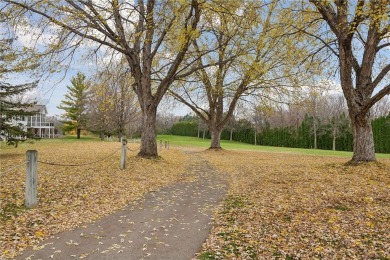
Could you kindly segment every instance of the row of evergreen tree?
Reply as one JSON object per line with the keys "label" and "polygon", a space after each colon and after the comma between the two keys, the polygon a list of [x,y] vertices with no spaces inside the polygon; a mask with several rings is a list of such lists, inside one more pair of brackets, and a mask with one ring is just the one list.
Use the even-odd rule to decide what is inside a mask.
{"label": "row of evergreen tree", "polygon": [[[244,126],[234,130],[232,134],[229,130],[225,129],[221,135],[221,139],[226,140],[231,140],[252,144],[271,146],[303,148],[314,148],[314,136],[312,128],[312,118],[307,115],[301,124],[298,128],[291,127],[273,128],[268,124],[262,129],[257,131],[255,137],[255,128],[247,124],[241,124]],[[385,117],[380,117],[372,120],[372,125],[374,137],[375,149],[377,153],[390,153],[390,113]],[[170,133],[174,135],[199,137],[203,136],[202,131],[195,119],[190,121],[180,121],[172,126]],[[333,150],[333,137],[331,125],[320,125],[317,137],[317,149]],[[335,139],[335,150],[342,151],[352,151],[353,145],[353,139],[350,127],[348,125]],[[209,130],[205,130],[205,138],[210,138]]]}

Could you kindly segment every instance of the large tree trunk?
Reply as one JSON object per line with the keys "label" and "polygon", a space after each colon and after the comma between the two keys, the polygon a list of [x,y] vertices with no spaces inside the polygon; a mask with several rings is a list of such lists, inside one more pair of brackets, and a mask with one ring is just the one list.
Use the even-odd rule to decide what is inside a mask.
{"label": "large tree trunk", "polygon": [[367,115],[357,116],[352,119],[353,139],[353,153],[352,162],[363,162],[374,161],[376,160],[375,156],[375,152],[373,135],[370,117],[368,113]]}
{"label": "large tree trunk", "polygon": [[211,139],[211,145],[209,149],[215,149],[217,150],[222,149],[220,143],[220,139],[222,130],[210,127]]}
{"label": "large tree trunk", "polygon": [[143,111],[142,112],[143,128],[141,140],[141,144],[140,151],[137,155],[146,158],[156,158],[158,155],[157,151],[156,130],[156,115],[157,109],[150,108]]}
{"label": "large tree trunk", "polygon": [[230,141],[234,140],[233,139],[232,136],[233,138],[233,128],[231,128],[230,131]]}
{"label": "large tree trunk", "polygon": [[80,127],[79,129],[78,127],[76,131],[77,133],[77,139],[80,139],[81,131]]}

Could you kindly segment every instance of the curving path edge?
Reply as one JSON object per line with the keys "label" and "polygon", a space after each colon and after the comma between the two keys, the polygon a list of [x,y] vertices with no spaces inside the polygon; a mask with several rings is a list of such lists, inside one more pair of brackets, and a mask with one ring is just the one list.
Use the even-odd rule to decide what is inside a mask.
{"label": "curving path edge", "polygon": [[202,244],[206,239],[211,229],[213,218],[213,210],[220,204],[227,192],[226,182],[219,176],[217,171],[205,160],[191,152],[190,154],[192,161],[185,174],[195,178],[195,181],[178,183],[147,194],[143,199],[125,208],[85,226],[57,234],[42,242],[36,251],[29,249],[15,259],[59,259],[63,260],[76,259],[92,259],[96,260],[103,259],[134,260],[143,259],[192,259],[201,249]]}

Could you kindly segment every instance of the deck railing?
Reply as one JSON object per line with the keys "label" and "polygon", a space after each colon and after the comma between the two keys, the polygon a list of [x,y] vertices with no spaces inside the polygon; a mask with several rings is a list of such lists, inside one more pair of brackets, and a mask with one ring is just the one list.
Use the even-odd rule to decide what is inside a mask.
{"label": "deck railing", "polygon": [[54,127],[54,123],[46,122],[28,122],[27,125],[27,127],[43,127],[50,126]]}

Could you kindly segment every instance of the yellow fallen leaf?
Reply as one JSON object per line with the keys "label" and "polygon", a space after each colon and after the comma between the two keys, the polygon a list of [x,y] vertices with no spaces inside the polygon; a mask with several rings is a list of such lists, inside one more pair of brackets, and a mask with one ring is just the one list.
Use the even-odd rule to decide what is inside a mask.
{"label": "yellow fallen leaf", "polygon": [[44,233],[40,231],[36,231],[35,234],[37,237],[43,237],[44,235]]}

